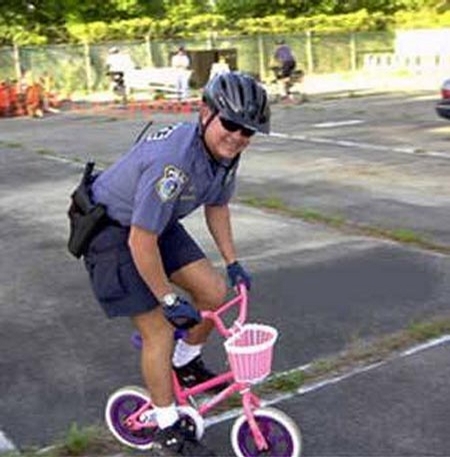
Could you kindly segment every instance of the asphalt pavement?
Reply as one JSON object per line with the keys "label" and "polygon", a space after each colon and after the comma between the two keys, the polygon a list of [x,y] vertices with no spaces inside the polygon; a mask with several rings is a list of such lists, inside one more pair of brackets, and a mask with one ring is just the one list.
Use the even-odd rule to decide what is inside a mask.
{"label": "asphalt pavement", "polygon": [[[448,145],[450,125],[435,117],[431,92],[346,99],[317,100],[301,105],[274,106],[274,136],[257,138],[243,159],[237,197],[277,200],[278,211],[251,208],[236,201],[233,206],[235,236],[241,257],[254,273],[251,319],[269,323],[280,329],[273,370],[280,373],[338,353],[358,341],[372,341],[406,328],[412,323],[447,315],[450,283],[448,258],[450,193]],[[129,344],[131,325],[125,320],[106,320],[92,297],[82,265],[66,252],[68,198],[87,158],[106,166],[125,151],[151,116],[156,128],[169,122],[195,118],[196,114],[142,113],[100,108],[89,112],[65,112],[42,119],[1,119],[0,124],[0,244],[2,259],[0,266],[0,346],[2,350],[0,369],[0,450],[49,445],[75,422],[84,425],[101,422],[106,398],[116,387],[140,383],[139,354]],[[399,353],[379,365],[362,367],[338,379],[331,374],[322,384],[298,391],[273,404],[292,416],[303,430],[304,456],[447,456],[449,444],[448,340],[444,338],[410,353]],[[436,248],[399,243],[362,232],[306,221],[287,215],[308,210],[363,226],[414,231]],[[204,439],[222,455],[231,454],[228,433],[231,419],[221,415],[214,417]],[[219,267],[223,268],[198,213],[185,222]],[[214,337],[204,356],[217,369],[223,365],[221,342]]]}

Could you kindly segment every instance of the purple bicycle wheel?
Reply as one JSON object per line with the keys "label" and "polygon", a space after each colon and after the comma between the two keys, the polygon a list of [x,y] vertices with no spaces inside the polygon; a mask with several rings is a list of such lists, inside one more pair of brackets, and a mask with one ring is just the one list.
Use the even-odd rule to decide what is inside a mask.
{"label": "purple bicycle wheel", "polygon": [[144,446],[148,446],[153,440],[154,431],[150,428],[145,428],[138,431],[130,430],[126,425],[125,421],[129,416],[143,406],[146,402],[142,397],[130,393],[117,397],[110,407],[109,411],[110,423],[116,432],[129,446],[138,448]]}
{"label": "purple bicycle wheel", "polygon": [[297,426],[290,418],[280,411],[270,408],[263,408],[255,412],[255,419],[260,429],[269,446],[267,450],[260,451],[257,447],[251,430],[247,420],[238,420],[236,425],[232,433],[233,446],[236,454],[245,457],[269,456],[274,457],[288,457],[299,456],[301,453],[301,434]]}

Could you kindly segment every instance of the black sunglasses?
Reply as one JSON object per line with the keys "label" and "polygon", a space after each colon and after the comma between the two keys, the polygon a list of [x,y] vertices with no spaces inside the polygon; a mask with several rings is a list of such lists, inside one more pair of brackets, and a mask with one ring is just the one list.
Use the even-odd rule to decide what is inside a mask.
{"label": "black sunglasses", "polygon": [[248,138],[252,136],[256,133],[255,131],[244,127],[232,121],[219,117],[220,122],[223,128],[228,131],[231,132],[235,132],[239,130],[241,133],[241,135]]}

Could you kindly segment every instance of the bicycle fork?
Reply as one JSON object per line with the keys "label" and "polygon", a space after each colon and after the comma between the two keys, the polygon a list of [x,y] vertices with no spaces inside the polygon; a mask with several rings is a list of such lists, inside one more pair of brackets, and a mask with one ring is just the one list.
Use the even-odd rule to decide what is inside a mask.
{"label": "bicycle fork", "polygon": [[246,388],[243,392],[241,392],[243,404],[244,413],[246,417],[248,422],[254,439],[257,447],[259,451],[267,450],[269,446],[257,423],[254,415],[253,410],[260,407],[260,399],[255,395],[251,392],[250,388]]}

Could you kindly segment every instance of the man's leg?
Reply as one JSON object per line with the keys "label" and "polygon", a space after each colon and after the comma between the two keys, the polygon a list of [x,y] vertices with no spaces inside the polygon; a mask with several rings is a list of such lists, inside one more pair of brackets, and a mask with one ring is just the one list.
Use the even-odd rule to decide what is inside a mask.
{"label": "man's leg", "polygon": [[[171,280],[189,293],[196,307],[202,310],[217,308],[225,299],[227,288],[224,280],[207,259],[203,258],[187,265],[171,276]],[[191,329],[186,337],[177,341],[173,358],[173,363],[178,379],[183,386],[190,387],[214,378],[217,375],[206,367],[201,356],[202,348],[213,327],[212,320],[207,319]],[[216,392],[221,390],[226,386],[222,383],[211,390]]]}
{"label": "man's leg", "polygon": [[215,454],[198,442],[195,436],[195,431],[189,422],[179,417],[174,398],[172,383],[172,365],[171,361],[173,346],[173,328],[166,320],[160,307],[152,311],[140,314],[132,318],[133,322],[139,331],[143,340],[142,353],[142,370],[145,382],[150,392],[156,416],[156,421],[159,427],[154,437],[162,446],[170,451],[172,455],[180,455],[200,457],[205,456],[214,456]]}
{"label": "man's leg", "polygon": [[[187,265],[172,274],[170,279],[177,285],[189,293],[195,306],[200,310],[210,310],[218,308],[223,302],[226,296],[227,288],[225,280],[213,266],[207,258],[203,258]],[[185,341],[190,344],[194,345],[203,344],[206,340],[213,327],[213,323],[208,319],[191,329]]]}
{"label": "man's leg", "polygon": [[165,318],[160,307],[151,311],[134,316],[132,320],[135,326],[141,335],[143,344],[142,348],[141,363],[144,380],[147,387],[151,394],[152,400],[157,406],[162,407],[169,406],[174,400],[171,379],[171,375],[172,366],[171,361],[174,341],[173,336],[174,329]]}
{"label": "man's leg", "polygon": [[[172,365],[172,357],[174,342],[173,336],[174,330],[163,315],[161,306],[149,312],[138,314],[131,319],[141,335],[143,343],[142,352],[142,371],[145,382],[151,394],[153,402],[160,407],[164,407],[173,403],[173,390],[170,382]],[[207,258],[202,259],[189,263],[172,274],[170,280],[189,293],[196,307],[202,310],[217,308],[224,301],[227,290],[225,280],[214,268]],[[200,345],[205,342],[213,326],[212,321],[205,320],[191,330],[185,340],[189,345]]]}
{"label": "man's leg", "polygon": [[[160,306],[152,311],[140,314],[132,318],[133,323],[140,333],[142,340],[141,365],[141,369],[145,384],[150,393],[154,409],[156,421],[160,430],[169,430],[168,428],[179,424],[179,417],[174,396],[172,381],[172,359],[174,336],[173,328],[167,321],[163,315]],[[168,437],[164,436],[160,437],[163,441],[167,439],[172,440],[172,429]]]}

